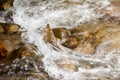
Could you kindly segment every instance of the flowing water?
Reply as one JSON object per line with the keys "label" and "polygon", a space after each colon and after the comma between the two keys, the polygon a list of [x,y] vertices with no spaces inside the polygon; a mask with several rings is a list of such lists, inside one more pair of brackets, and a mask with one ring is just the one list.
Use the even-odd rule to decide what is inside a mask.
{"label": "flowing water", "polygon": [[[120,58],[119,51],[114,51],[110,52],[106,50],[108,42],[110,41],[102,43],[97,49],[96,54],[92,55],[82,54],[81,52],[77,53],[71,50],[61,47],[62,51],[59,52],[53,49],[49,43],[45,43],[43,39],[44,34],[43,30],[46,26],[46,24],[50,24],[51,28],[62,27],[71,28],[75,26],[83,24],[83,23],[96,20],[104,15],[101,11],[104,10],[111,10],[112,8],[109,1],[107,0],[15,0],[13,5],[14,7],[14,12],[13,19],[15,23],[20,25],[23,29],[27,30],[27,32],[22,34],[23,40],[27,43],[33,43],[37,46],[39,51],[35,54],[43,54],[44,56],[43,61],[45,69],[51,77],[52,77],[57,80],[98,80],[99,77],[100,79],[101,80],[110,80],[109,77],[113,80],[117,80],[118,77],[120,80]],[[76,66],[77,66],[78,70],[77,71],[69,70],[65,70],[58,66],[56,62],[57,59],[60,59],[63,58],[67,59]],[[87,64],[87,63],[93,66],[90,69],[88,65],[87,69],[84,65]],[[70,3],[69,1],[73,2],[75,3]],[[117,54],[111,54],[113,53],[119,53]]]}

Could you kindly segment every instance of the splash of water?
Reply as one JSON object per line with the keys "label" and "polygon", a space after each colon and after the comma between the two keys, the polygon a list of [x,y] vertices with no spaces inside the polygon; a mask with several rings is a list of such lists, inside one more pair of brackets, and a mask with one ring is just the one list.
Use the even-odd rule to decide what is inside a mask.
{"label": "splash of water", "polygon": [[[39,50],[37,54],[38,54],[41,52],[44,56],[43,62],[45,67],[45,69],[49,74],[52,77],[59,80],[88,80],[96,79],[99,77],[105,77],[103,76],[110,77],[116,77],[120,76],[120,58],[119,60],[120,55],[116,54],[111,54],[112,52],[107,53],[109,52],[106,50],[107,44],[109,42],[106,42],[100,45],[100,46],[98,49],[96,54],[92,56],[78,53],[76,53],[70,50],[66,49],[64,49],[64,47],[62,52],[58,52],[51,48],[51,46],[43,41],[43,33],[39,33],[37,32],[38,28],[41,30],[43,30],[48,22],[50,24],[52,28],[64,26],[65,27],[70,28],[74,26],[79,25],[85,22],[89,21],[94,20],[104,15],[102,13],[101,15],[101,10],[106,9],[110,3],[108,0],[15,0],[13,6],[14,4],[15,12],[14,10],[15,14],[13,16],[14,22],[20,25],[27,30],[27,33],[23,34],[23,38],[24,37],[26,42],[33,43],[37,46]],[[67,58],[78,67],[78,71],[77,72],[71,71],[66,71],[58,67],[58,66],[55,61],[56,59],[60,59],[58,58]],[[93,68],[89,69],[87,69],[83,67],[79,64],[83,64],[86,63],[93,65]],[[70,4],[69,1],[75,2],[74,4]],[[112,62],[113,59],[117,60],[114,62]]]}

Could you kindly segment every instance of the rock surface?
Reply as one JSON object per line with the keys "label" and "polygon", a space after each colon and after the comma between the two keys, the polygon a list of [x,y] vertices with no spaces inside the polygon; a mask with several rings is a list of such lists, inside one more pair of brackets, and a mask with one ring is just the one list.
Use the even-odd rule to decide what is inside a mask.
{"label": "rock surface", "polygon": [[12,6],[13,0],[0,0],[0,10],[7,10],[8,9]]}
{"label": "rock surface", "polygon": [[[50,29],[50,25],[49,28],[49,34],[51,35],[47,35],[47,38],[51,37],[51,39],[47,39],[52,41],[49,43],[56,43],[56,39],[61,41],[58,42],[63,46],[73,50],[79,53],[83,52],[81,53],[94,54],[96,51],[97,47],[101,44],[106,41],[112,40],[110,44],[112,47],[108,46],[111,47],[109,48],[113,50],[112,46],[113,47],[114,47],[116,50],[118,46],[119,47],[118,43],[119,39],[120,31],[119,33],[120,29],[120,23],[119,25],[120,20],[115,20],[113,19],[109,20],[100,20],[96,23],[90,22],[91,23],[86,23],[80,26],[78,26],[74,28],[69,29],[65,28],[56,28]],[[53,30],[53,34],[52,32]],[[46,31],[45,33],[47,33]]]}
{"label": "rock surface", "polygon": [[67,71],[73,71],[77,72],[78,70],[76,66],[74,65],[76,64],[74,64],[68,59],[64,57],[64,58],[57,59],[55,62],[56,62],[56,63],[59,67],[60,68],[61,68]]}
{"label": "rock surface", "polygon": [[[48,74],[48,73],[45,72],[43,62],[42,64],[42,60],[43,56],[39,55],[35,55],[36,51],[37,51],[37,47],[33,44],[28,43],[28,44],[23,43],[22,41],[21,34],[23,32],[19,31],[20,26],[16,24],[6,23],[0,23],[0,30],[1,28],[0,37],[0,80],[30,80],[36,79],[39,80],[45,80],[47,79],[52,80],[51,76],[50,78]],[[38,73],[40,74],[37,74]]]}

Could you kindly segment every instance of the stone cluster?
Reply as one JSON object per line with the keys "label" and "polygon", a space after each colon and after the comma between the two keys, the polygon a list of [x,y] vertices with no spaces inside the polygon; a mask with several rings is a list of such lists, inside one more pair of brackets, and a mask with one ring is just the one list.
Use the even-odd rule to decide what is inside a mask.
{"label": "stone cluster", "polygon": [[79,53],[81,53],[94,54],[96,51],[97,47],[101,44],[106,41],[113,40],[110,45],[111,45],[111,48],[117,46],[115,47],[119,47],[116,42],[120,39],[116,40],[115,39],[119,38],[120,21],[118,20],[111,19],[111,21],[109,17],[109,20],[100,20],[96,23],[92,22],[83,24],[84,25],[74,27],[74,28],[69,29],[61,27],[62,28],[55,28],[51,29],[49,24],[46,26],[44,40],[46,42],[48,42],[52,44],[56,44],[56,48],[59,48],[59,46],[57,46],[57,44],[59,44],[63,46]]}

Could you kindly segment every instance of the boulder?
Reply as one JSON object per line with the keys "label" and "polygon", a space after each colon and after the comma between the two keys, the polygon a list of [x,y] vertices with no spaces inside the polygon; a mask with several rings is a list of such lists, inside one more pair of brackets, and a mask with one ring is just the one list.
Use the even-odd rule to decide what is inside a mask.
{"label": "boulder", "polygon": [[5,10],[9,9],[12,5],[13,4],[13,0],[0,0],[0,10]]}
{"label": "boulder", "polygon": [[[73,28],[69,29],[61,27],[62,28],[55,28],[51,29],[49,24],[49,33],[50,35],[51,33],[51,35],[47,37],[47,36],[45,37],[49,38],[49,37],[51,38],[47,40],[49,40],[53,43],[59,44],[63,46],[79,53],[93,54],[95,53],[98,46],[104,42],[107,41],[111,40],[112,41],[111,44],[111,48],[109,45],[110,49],[114,49],[112,47],[116,48],[119,47],[118,42],[119,42],[119,38],[118,38],[120,34],[120,26],[119,22],[120,22],[119,20],[99,20],[99,21],[95,23],[93,22],[86,23],[80,26],[77,26]],[[48,32],[46,32],[44,33],[48,33]],[[64,34],[64,38],[63,36]],[[56,41],[57,39],[57,43]]]}

